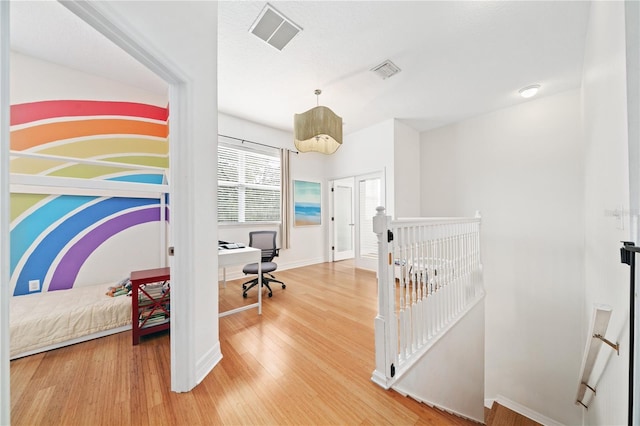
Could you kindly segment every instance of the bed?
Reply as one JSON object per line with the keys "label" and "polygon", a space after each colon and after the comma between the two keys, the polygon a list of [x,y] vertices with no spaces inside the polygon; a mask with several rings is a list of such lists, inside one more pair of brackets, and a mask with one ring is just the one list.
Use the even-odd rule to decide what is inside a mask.
{"label": "bed", "polygon": [[98,285],[82,286],[67,290],[63,290],[12,297],[10,301],[10,358],[14,359],[131,329],[131,297],[125,296],[110,297],[105,294],[111,283]]}

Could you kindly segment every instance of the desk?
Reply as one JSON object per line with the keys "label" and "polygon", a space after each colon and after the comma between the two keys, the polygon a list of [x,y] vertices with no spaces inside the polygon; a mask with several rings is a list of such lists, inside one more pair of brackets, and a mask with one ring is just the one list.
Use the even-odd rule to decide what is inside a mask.
{"label": "desk", "polygon": [[[258,263],[258,277],[259,281],[257,286],[258,290],[258,302],[253,304],[247,305],[219,313],[219,317],[222,317],[253,308],[257,308],[259,316],[261,314],[262,294],[261,251],[260,249],[249,247],[234,249],[228,249],[218,250],[218,266],[223,268],[234,265],[242,265],[252,263]],[[226,284],[226,271],[224,271],[223,276]]]}

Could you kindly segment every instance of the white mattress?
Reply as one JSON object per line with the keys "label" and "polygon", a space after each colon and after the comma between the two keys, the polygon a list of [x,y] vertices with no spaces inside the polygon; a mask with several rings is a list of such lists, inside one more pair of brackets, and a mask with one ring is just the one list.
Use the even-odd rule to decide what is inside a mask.
{"label": "white mattress", "polygon": [[62,342],[73,341],[82,341],[81,337],[125,326],[131,324],[131,297],[126,296],[110,297],[105,294],[110,284],[86,286],[70,289],[12,297],[10,301],[10,355],[12,359],[19,354],[35,353],[40,348],[63,346]]}

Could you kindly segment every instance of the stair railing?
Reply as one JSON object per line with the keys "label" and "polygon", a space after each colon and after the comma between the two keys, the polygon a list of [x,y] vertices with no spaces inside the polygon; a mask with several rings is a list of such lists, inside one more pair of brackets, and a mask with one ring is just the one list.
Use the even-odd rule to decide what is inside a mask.
{"label": "stair railing", "polygon": [[373,226],[378,239],[378,313],[375,320],[375,340],[376,368],[371,379],[387,390],[407,370],[441,337],[483,297],[482,270],[480,255],[480,219],[479,214],[472,218],[424,218],[392,220],[390,216],[386,216],[384,207],[378,207]]}

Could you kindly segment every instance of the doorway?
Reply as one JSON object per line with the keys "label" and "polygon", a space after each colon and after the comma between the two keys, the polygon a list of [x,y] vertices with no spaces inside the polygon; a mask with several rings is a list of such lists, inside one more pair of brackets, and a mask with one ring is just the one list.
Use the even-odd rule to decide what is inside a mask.
{"label": "doorway", "polygon": [[[193,293],[193,263],[189,258],[193,237],[188,233],[192,227],[187,227],[185,218],[189,217],[192,209],[192,197],[187,195],[193,191],[185,175],[179,171],[192,167],[195,148],[186,148],[193,145],[193,131],[188,131],[192,126],[191,114],[193,92],[189,79],[185,78],[182,71],[164,58],[157,58],[150,44],[129,26],[118,22],[108,6],[87,2],[66,2],[62,5],[154,73],[170,86],[169,101],[171,105],[171,137],[174,142],[170,146],[170,167],[175,172],[170,183],[172,198],[172,227],[171,237],[177,246],[184,247],[184,254],[173,260],[171,274],[174,281],[184,283],[183,289],[172,302],[172,323],[180,324],[180,331],[171,334],[171,390],[178,392],[188,391],[199,382],[198,378],[206,368],[196,365],[194,328],[193,301],[185,295]],[[1,291],[0,302],[0,344],[2,363],[0,367],[0,423],[4,424],[10,413],[9,394],[9,377],[8,344],[8,288],[8,249],[1,249],[0,256]],[[3,94],[8,93],[9,69],[9,2],[1,2],[0,13],[0,29],[2,33],[1,70],[2,111],[1,115],[3,135],[0,153],[4,164],[9,157],[8,133],[9,125],[9,98]],[[8,241],[9,230],[8,213],[9,182],[8,167],[2,167],[0,194],[3,208],[0,213],[0,232],[3,242]],[[204,360],[215,366],[213,357]]]}
{"label": "doorway", "polygon": [[356,207],[357,220],[356,233],[356,254],[355,263],[356,267],[371,270],[376,270],[378,257],[377,252],[378,248],[377,243],[377,238],[373,230],[373,218],[376,213],[376,207],[384,205],[385,195],[384,187],[385,189],[384,175],[381,173],[372,173],[372,174],[356,176],[356,195],[358,201]]}
{"label": "doorway", "polygon": [[383,171],[337,179],[331,181],[332,228],[331,233],[332,261],[354,259],[354,267],[375,270],[377,266],[377,239],[373,231],[373,217],[376,213],[376,207],[384,205],[385,195],[385,181]]}
{"label": "doorway", "polygon": [[331,185],[333,211],[332,217],[333,233],[333,240],[332,249],[333,261],[345,260],[354,258],[355,254],[355,211],[354,206],[355,202],[354,177],[332,181]]}

